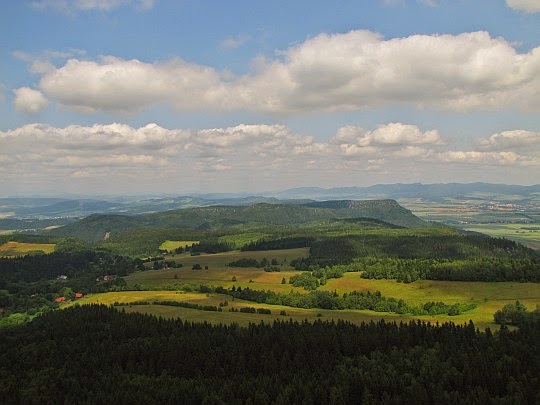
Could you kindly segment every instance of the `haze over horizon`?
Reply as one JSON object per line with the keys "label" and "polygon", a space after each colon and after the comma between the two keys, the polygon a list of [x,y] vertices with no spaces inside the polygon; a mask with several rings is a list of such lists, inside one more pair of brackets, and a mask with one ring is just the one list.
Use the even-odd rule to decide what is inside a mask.
{"label": "haze over horizon", "polygon": [[0,195],[199,194],[218,192],[253,193],[307,186],[328,188],[400,183],[462,183],[481,182],[530,185],[539,183],[540,173],[540,0],[390,0],[326,2],[301,0],[294,2],[131,0],[30,0],[2,3],[0,17],[1,52],[0,79]]}

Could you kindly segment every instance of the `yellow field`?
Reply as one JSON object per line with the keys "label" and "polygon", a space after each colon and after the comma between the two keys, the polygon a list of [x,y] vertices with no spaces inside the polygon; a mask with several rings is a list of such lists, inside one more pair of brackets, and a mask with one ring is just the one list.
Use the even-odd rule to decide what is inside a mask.
{"label": "yellow field", "polygon": [[12,242],[8,242],[0,246],[0,257],[6,257],[21,256],[33,251],[41,251],[45,253],[52,253],[55,248],[55,244],[46,244],[28,243]]}
{"label": "yellow field", "polygon": [[191,246],[195,244],[199,243],[199,241],[176,241],[166,240],[161,244],[159,248],[160,250],[173,251],[178,248],[180,247],[184,248],[187,246]]}
{"label": "yellow field", "polygon": [[[355,291],[379,291],[385,296],[404,300],[408,305],[418,306],[430,301],[443,302],[447,304],[472,302],[478,305],[474,310],[457,316],[442,315],[430,316],[401,315],[363,310],[344,310],[336,311],[317,309],[304,309],[253,303],[240,300],[233,301],[231,297],[217,294],[185,293],[178,291],[133,291],[101,294],[86,298],[83,302],[98,302],[108,304],[116,302],[127,303],[137,301],[172,300],[183,301],[205,305],[217,305],[225,300],[229,301],[229,307],[224,308],[224,312],[211,312],[185,308],[154,305],[123,307],[127,312],[135,311],[170,317],[178,317],[186,320],[246,324],[250,322],[271,321],[279,317],[280,310],[285,310],[290,318],[297,320],[315,320],[320,312],[323,319],[343,319],[354,323],[383,319],[391,321],[407,321],[417,319],[439,323],[449,321],[463,323],[472,320],[480,328],[499,328],[493,322],[493,314],[507,304],[518,300],[533,311],[540,302],[540,284],[509,282],[497,283],[440,281],[422,280],[407,284],[391,280],[371,280],[361,278],[359,272],[351,272],[338,279],[331,279],[319,289],[341,293]],[[125,278],[129,288],[138,285],[159,289],[163,286],[190,284],[228,287],[232,286],[287,293],[292,290],[302,293],[308,293],[304,289],[291,286],[288,282],[290,277],[299,273],[288,264],[295,258],[308,256],[308,248],[270,251],[230,252],[192,256],[188,254],[168,255],[167,260],[182,264],[182,268],[174,268],[163,270],[150,270],[133,273]],[[276,259],[282,271],[269,273],[259,268],[234,268],[226,264],[241,258],[253,258],[259,261],[264,257],[269,260]],[[272,315],[228,312],[228,308],[235,306],[265,307],[272,310]],[[192,270],[193,264],[200,264],[203,270]],[[284,277],[288,284],[281,284]]]}
{"label": "yellow field", "polygon": [[332,291],[336,290],[340,293],[354,291],[380,291],[383,295],[403,299],[412,304],[416,304],[431,301],[444,301],[450,303],[471,301],[480,303],[486,300],[537,300],[540,305],[540,284],[536,283],[502,282],[479,282],[420,280],[413,283],[399,283],[394,280],[374,280],[361,278],[359,272],[344,273],[342,278],[329,280],[325,286],[319,288]]}
{"label": "yellow field", "polygon": [[440,321],[451,320],[455,322],[463,322],[471,319],[480,326],[492,326],[493,314],[507,304],[512,303],[518,300],[527,306],[529,310],[534,310],[540,303],[540,284],[536,283],[501,282],[471,282],[420,280],[410,284],[400,283],[394,280],[372,280],[360,278],[360,273],[356,272],[346,273],[342,278],[328,280],[328,284],[319,288],[324,290],[335,291],[341,294],[345,292],[355,291],[380,291],[382,295],[402,299],[410,305],[419,305],[432,301],[442,301],[448,304],[473,302],[479,304],[477,308],[464,314],[456,316],[438,315],[434,318]]}
{"label": "yellow field", "polygon": [[[115,292],[93,295],[77,302],[82,303],[100,303],[109,305],[116,302],[123,303],[163,300],[183,301],[203,305],[217,305],[221,302],[228,301],[230,306],[224,308],[224,312],[211,312],[185,308],[151,305],[124,307],[127,312],[135,311],[170,317],[178,317],[186,320],[246,324],[250,322],[271,321],[284,316],[278,316],[281,310],[286,310],[287,316],[299,321],[304,319],[313,320],[318,319],[317,314],[321,313],[323,319],[341,319],[355,323],[382,320],[407,322],[414,319],[440,323],[450,321],[461,324],[471,320],[481,329],[498,327],[493,321],[493,314],[507,304],[518,300],[527,306],[530,311],[540,304],[540,285],[529,283],[491,283],[422,281],[409,284],[398,283],[390,280],[367,280],[359,278],[357,273],[349,273],[342,279],[337,279],[320,288],[328,290],[336,290],[340,293],[353,290],[366,291],[381,291],[383,295],[402,298],[408,303],[417,305],[431,301],[442,301],[446,303],[464,303],[472,301],[478,304],[477,308],[464,314],[453,316],[446,315],[422,316],[403,315],[362,310],[338,310],[306,309],[256,303],[232,298],[226,295],[173,291],[135,291]],[[272,309],[272,315],[256,314],[247,314],[236,312],[228,312],[228,308],[243,306]],[[260,284],[252,283],[251,288],[262,289]],[[281,291],[286,292],[294,287],[287,285]],[[266,273],[270,275],[281,273]],[[272,290],[279,291],[279,287]]]}
{"label": "yellow field", "polygon": [[[140,312],[170,318],[180,318],[184,320],[195,322],[209,322],[215,324],[228,324],[237,323],[241,325],[246,325],[250,323],[271,322],[277,319],[285,320],[292,319],[300,322],[304,320],[314,321],[318,319],[325,320],[343,320],[358,324],[363,322],[376,321],[382,319],[386,321],[407,322],[414,319],[419,319],[431,322],[439,322],[452,321],[456,323],[469,322],[470,316],[450,317],[445,315],[439,316],[417,316],[417,317],[364,310],[331,310],[294,308],[277,305],[260,304],[237,299],[233,301],[231,297],[219,294],[186,293],[170,291],[132,291],[128,292],[114,292],[92,295],[66,306],[96,303],[110,305],[116,303],[126,303],[138,301],[170,300],[188,302],[201,305],[218,305],[227,300],[229,305],[223,308],[223,312],[216,312],[161,305],[144,305],[122,306],[118,308],[127,312]],[[245,307],[266,308],[271,310],[273,314],[252,314],[236,312],[229,312],[229,308],[239,308]],[[482,329],[486,327],[497,328],[498,326],[492,323],[492,319],[485,321],[476,322],[478,327]],[[282,310],[287,311],[285,316],[279,315]]]}

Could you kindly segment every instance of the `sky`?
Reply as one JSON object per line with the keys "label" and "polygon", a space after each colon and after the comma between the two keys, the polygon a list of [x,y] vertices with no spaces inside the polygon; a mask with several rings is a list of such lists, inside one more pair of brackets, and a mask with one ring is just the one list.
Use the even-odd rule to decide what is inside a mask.
{"label": "sky", "polygon": [[540,183],[540,0],[343,0],[336,2],[313,0],[262,1],[244,0],[0,0],[0,196],[57,195],[185,194],[215,192],[259,193],[303,186],[334,187],[395,183],[485,182],[528,185]]}

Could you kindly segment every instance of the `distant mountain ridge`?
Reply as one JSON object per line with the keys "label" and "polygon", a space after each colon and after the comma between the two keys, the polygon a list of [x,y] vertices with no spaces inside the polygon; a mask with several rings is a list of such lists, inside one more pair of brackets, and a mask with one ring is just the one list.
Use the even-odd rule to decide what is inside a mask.
{"label": "distant mountain ridge", "polygon": [[0,217],[20,219],[37,218],[45,219],[63,217],[80,218],[96,213],[103,213],[133,215],[185,208],[216,206],[247,206],[259,203],[295,205],[318,201],[341,200],[372,200],[417,198],[429,201],[441,202],[447,198],[460,199],[475,199],[480,193],[483,197],[502,202],[511,200],[516,194],[523,199],[540,199],[540,184],[529,186],[480,183],[466,183],[430,184],[414,183],[412,184],[381,184],[364,187],[340,187],[332,188],[308,187],[294,188],[282,191],[260,193],[263,195],[248,195],[241,193],[215,193],[191,195],[172,195],[151,198],[121,197],[85,198],[76,199],[70,198],[34,198],[28,197],[0,198]]}
{"label": "distant mountain ridge", "polygon": [[134,216],[102,214],[94,214],[79,221],[51,231],[50,235],[61,236],[74,236],[93,241],[100,240],[106,232],[121,232],[131,229],[148,227],[167,228],[215,229],[256,225],[297,225],[321,221],[325,221],[358,218],[369,218],[396,226],[411,228],[417,228],[429,226],[427,222],[423,221],[401,206],[394,200],[370,200],[366,201],[335,201],[309,202],[305,204],[276,204],[260,203],[247,206],[217,206],[194,208],[188,208]]}
{"label": "distant mountain ridge", "polygon": [[424,198],[430,200],[435,200],[447,197],[457,198],[465,196],[472,193],[481,193],[497,195],[520,195],[525,197],[540,193],[540,184],[532,185],[528,186],[497,184],[477,182],[478,183],[447,183],[425,184],[420,183],[402,184],[379,184],[371,186],[361,187],[353,187],[319,188],[315,187],[295,188],[282,191],[274,195],[279,198],[306,198],[318,200],[323,199],[351,199],[390,198],[394,199],[405,198]]}

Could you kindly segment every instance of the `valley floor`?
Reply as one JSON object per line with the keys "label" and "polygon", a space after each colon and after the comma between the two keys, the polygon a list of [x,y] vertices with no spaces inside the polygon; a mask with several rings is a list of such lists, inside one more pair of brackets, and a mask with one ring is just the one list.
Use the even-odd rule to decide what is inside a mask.
{"label": "valley floor", "polygon": [[[335,292],[340,295],[354,291],[365,292],[380,291],[383,296],[402,299],[408,304],[418,306],[429,302],[460,303],[476,303],[477,308],[458,315],[429,315],[417,316],[365,310],[340,310],[306,309],[256,303],[237,299],[233,301],[230,296],[180,291],[183,285],[205,285],[228,288],[237,287],[286,293],[290,292],[307,293],[303,288],[295,287],[287,283],[290,277],[301,273],[286,264],[295,258],[308,256],[308,248],[269,251],[231,252],[193,256],[186,254],[167,256],[167,260],[182,265],[182,267],[133,273],[125,278],[129,289],[144,288],[154,291],[134,291],[112,292],[90,296],[80,303],[132,303],[138,301],[180,301],[204,305],[215,305],[228,301],[229,306],[222,308],[222,312],[211,312],[194,309],[159,305],[136,305],[124,307],[127,312],[135,311],[170,317],[176,317],[188,320],[227,324],[235,322],[244,325],[250,322],[271,321],[277,318],[284,318],[278,314],[285,310],[287,316],[296,320],[341,319],[356,323],[375,321],[381,319],[407,322],[414,319],[432,322],[446,322],[465,323],[471,320],[481,329],[498,327],[493,320],[493,314],[505,305],[520,300],[530,311],[540,304],[540,283],[500,282],[478,282],[421,280],[411,283],[402,283],[395,280],[377,280],[361,278],[360,272],[347,272],[340,278],[330,279],[318,289]],[[227,266],[231,261],[248,257],[259,259],[274,259],[281,264],[279,272],[266,272],[260,268],[241,268]],[[270,308],[272,315],[229,312],[230,308],[247,307]],[[201,264],[202,270],[192,270],[193,264]]]}

